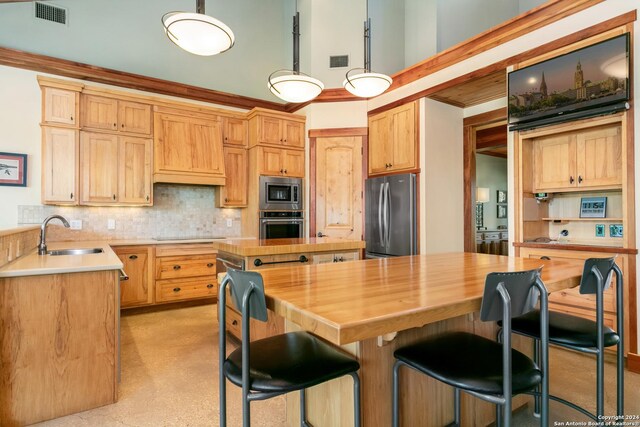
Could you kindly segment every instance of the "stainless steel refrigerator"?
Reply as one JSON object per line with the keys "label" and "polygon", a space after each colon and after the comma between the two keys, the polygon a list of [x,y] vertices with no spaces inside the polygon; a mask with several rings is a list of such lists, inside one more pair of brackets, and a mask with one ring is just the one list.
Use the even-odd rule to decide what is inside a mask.
{"label": "stainless steel refrigerator", "polygon": [[416,174],[402,174],[369,179],[365,180],[365,223],[366,257],[371,258],[408,255],[413,255],[417,253],[417,241]]}

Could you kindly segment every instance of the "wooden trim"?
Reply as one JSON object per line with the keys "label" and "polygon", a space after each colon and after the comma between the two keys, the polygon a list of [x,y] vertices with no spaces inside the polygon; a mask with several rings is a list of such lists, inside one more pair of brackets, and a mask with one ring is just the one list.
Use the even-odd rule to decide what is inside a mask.
{"label": "wooden trim", "polygon": [[317,129],[309,129],[308,134],[309,138],[328,137],[364,136],[368,136],[368,127],[360,127],[356,128],[339,128]]}
{"label": "wooden trim", "polygon": [[[628,332],[629,342],[627,346],[629,353],[638,353],[638,318],[637,314],[638,310],[637,303],[637,291],[636,258],[635,256],[627,256],[627,262],[628,270],[626,273],[625,281],[627,285],[627,294],[626,298],[629,316],[628,319]],[[636,372],[640,373],[640,370]]]}
{"label": "wooden trim", "polygon": [[161,79],[101,67],[8,48],[0,47],[0,65],[26,69],[122,87],[195,100],[245,109],[260,107],[278,111],[286,111],[286,105],[254,98],[242,96]]}
{"label": "wooden trim", "polygon": [[636,255],[639,251],[636,249],[606,246],[596,246],[572,244],[568,245],[528,242],[513,242],[513,247],[536,248],[540,248],[564,250],[571,250],[589,252],[612,253]]}
{"label": "wooden trim", "polygon": [[501,69],[505,70],[508,66],[523,62],[540,56],[548,52],[562,48],[578,42],[582,40],[633,22],[637,19],[637,11],[633,10],[566,36],[484,67],[440,84],[415,93],[377,108],[368,112],[368,115],[372,115],[377,114],[418,99],[429,96],[440,91],[492,73]]}
{"label": "wooden trim", "polygon": [[476,126],[476,127],[496,122],[503,120],[507,117],[507,108],[503,107],[498,109],[479,114],[473,116],[467,117],[463,119],[463,126]]}
{"label": "wooden trim", "polygon": [[627,369],[632,372],[639,373],[640,375],[640,355],[638,354],[633,353],[629,352],[627,355]]}
{"label": "wooden trim", "polygon": [[309,211],[309,237],[316,237],[316,161],[317,163],[316,154],[316,137],[310,135],[309,138]]}

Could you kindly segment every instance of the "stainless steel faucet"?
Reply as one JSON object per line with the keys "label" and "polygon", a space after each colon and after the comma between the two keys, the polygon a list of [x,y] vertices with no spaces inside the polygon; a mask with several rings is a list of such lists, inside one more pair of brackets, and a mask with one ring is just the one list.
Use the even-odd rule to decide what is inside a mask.
{"label": "stainless steel faucet", "polygon": [[46,238],[46,227],[51,220],[55,219],[59,219],[63,224],[67,228],[71,227],[67,220],[63,217],[59,215],[51,215],[44,220],[41,226],[40,237],[40,241],[38,245],[38,255],[46,255],[47,251]]}

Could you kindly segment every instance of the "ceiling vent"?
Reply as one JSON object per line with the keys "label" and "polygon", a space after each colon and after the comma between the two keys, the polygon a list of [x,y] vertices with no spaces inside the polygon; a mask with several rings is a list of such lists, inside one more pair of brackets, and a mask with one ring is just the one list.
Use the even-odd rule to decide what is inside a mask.
{"label": "ceiling vent", "polygon": [[336,56],[330,56],[330,68],[344,68],[349,66],[349,56],[347,55],[338,55]]}
{"label": "ceiling vent", "polygon": [[47,3],[34,2],[35,6],[35,16],[36,18],[48,21],[65,25],[67,24],[67,20],[68,14],[67,9]]}

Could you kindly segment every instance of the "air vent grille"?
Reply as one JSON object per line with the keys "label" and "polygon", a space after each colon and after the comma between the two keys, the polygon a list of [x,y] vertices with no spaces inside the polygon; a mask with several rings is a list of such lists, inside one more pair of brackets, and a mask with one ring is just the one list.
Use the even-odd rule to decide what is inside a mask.
{"label": "air vent grille", "polygon": [[45,3],[35,2],[35,16],[36,18],[45,20],[65,25],[67,24],[67,9]]}
{"label": "air vent grille", "polygon": [[330,68],[341,68],[348,67],[349,65],[349,56],[347,55],[339,55],[335,56],[330,56]]}

